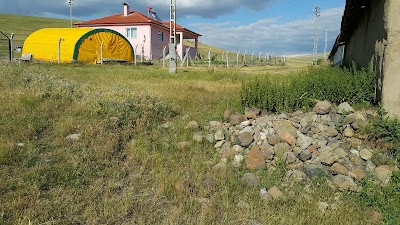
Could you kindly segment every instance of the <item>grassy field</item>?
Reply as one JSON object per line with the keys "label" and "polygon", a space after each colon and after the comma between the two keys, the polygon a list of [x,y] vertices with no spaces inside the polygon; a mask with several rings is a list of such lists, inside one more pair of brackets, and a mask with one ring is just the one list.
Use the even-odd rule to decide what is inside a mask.
{"label": "grassy field", "polygon": [[[0,224],[252,224],[372,224],[368,216],[373,209],[357,204],[354,195],[347,193],[336,194],[323,183],[316,183],[305,189],[300,186],[289,186],[284,191],[289,194],[283,200],[264,205],[259,198],[259,187],[247,187],[240,180],[243,169],[230,168],[225,171],[215,171],[211,168],[219,161],[212,145],[205,143],[196,143],[191,140],[192,132],[183,128],[189,121],[194,120],[205,126],[209,120],[220,120],[224,109],[228,106],[240,110],[239,96],[241,81],[260,74],[251,74],[235,69],[214,71],[198,68],[181,69],[174,76],[161,68],[112,65],[107,66],[40,64],[2,64],[0,70],[1,122],[0,139],[0,193]],[[260,171],[262,186],[268,188],[281,183],[281,174],[270,174]],[[317,209],[319,201],[334,202],[338,206],[324,214]],[[81,134],[80,138],[74,141],[65,138],[71,134]],[[176,145],[184,140],[190,144],[183,149]]]}

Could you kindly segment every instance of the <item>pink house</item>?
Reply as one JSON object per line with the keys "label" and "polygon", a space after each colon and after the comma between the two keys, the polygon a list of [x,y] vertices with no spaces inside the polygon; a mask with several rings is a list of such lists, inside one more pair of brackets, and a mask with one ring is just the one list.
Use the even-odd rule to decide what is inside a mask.
{"label": "pink house", "polygon": [[[84,28],[105,28],[117,31],[126,37],[137,51],[135,54],[141,56],[143,51],[143,57],[150,60],[157,59],[162,59],[164,47],[169,45],[169,22],[164,22],[154,19],[136,11],[130,11],[129,4],[123,3],[123,13],[118,14],[75,24],[77,27]],[[183,40],[190,40],[195,45],[190,48],[189,53],[192,58],[196,57],[198,45],[198,39],[201,35],[183,27],[177,24],[176,27],[176,37],[178,58],[183,58],[188,47],[183,44]],[[168,55],[168,46],[166,52]]]}

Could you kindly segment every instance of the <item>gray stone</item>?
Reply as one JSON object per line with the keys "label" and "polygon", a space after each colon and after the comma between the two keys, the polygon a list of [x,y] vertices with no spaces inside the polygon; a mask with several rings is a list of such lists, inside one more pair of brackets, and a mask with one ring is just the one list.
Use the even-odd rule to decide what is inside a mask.
{"label": "gray stone", "polygon": [[253,134],[249,132],[247,132],[239,134],[236,140],[236,144],[240,145],[241,146],[246,147],[250,145],[253,141],[254,139]]}
{"label": "gray stone", "polygon": [[312,154],[307,150],[304,150],[299,154],[298,158],[302,161],[303,161],[303,162],[308,160],[312,158]]}
{"label": "gray stone", "polygon": [[329,173],[326,167],[322,165],[318,164],[306,164],[304,165],[303,166],[303,170],[306,175],[310,178],[322,176],[329,176]]}
{"label": "gray stone", "polygon": [[261,111],[260,109],[254,108],[245,108],[245,117],[249,119],[256,119],[259,114],[260,116]]}
{"label": "gray stone", "polygon": [[328,114],[330,111],[332,106],[330,102],[328,101],[321,101],[317,103],[313,109],[314,111],[315,112],[320,115]]}
{"label": "gray stone", "polygon": [[247,186],[251,186],[252,187],[260,185],[261,181],[260,183],[260,178],[257,176],[251,173],[247,173],[243,174],[243,175],[241,179]]}
{"label": "gray stone", "polygon": [[251,133],[253,136],[255,132],[253,128],[248,126],[246,127],[240,131],[239,130],[239,134],[245,133],[248,132],[246,133]]}
{"label": "gray stone", "polygon": [[223,130],[219,129],[220,130],[217,130],[214,136],[214,139],[217,141],[224,140],[225,138],[225,136]]}
{"label": "gray stone", "polygon": [[360,191],[360,190],[357,185],[350,176],[340,175],[337,175],[332,178],[332,182],[335,187],[341,191],[348,191],[348,190],[357,192]]}
{"label": "gray stone", "polygon": [[225,140],[220,140],[222,141],[218,141],[214,146],[214,148],[221,148],[222,146],[225,142]]}
{"label": "gray stone", "polygon": [[308,181],[308,178],[306,174],[302,171],[298,170],[293,170],[289,178],[294,182],[296,183],[300,183],[303,182]]}
{"label": "gray stone", "polygon": [[376,166],[374,173],[377,179],[382,186],[386,186],[390,181],[392,174],[393,171],[391,167],[387,165],[382,165],[377,167]]}
{"label": "gray stone", "polygon": [[259,146],[261,151],[261,153],[264,157],[264,158],[268,160],[272,160],[274,157],[274,152],[273,147],[266,143],[263,144]]}
{"label": "gray stone", "polygon": [[349,172],[348,170],[343,164],[339,163],[335,163],[330,167],[329,171],[330,170],[332,174],[336,175],[337,174],[345,175],[347,176]]}
{"label": "gray stone", "polygon": [[341,103],[338,107],[338,113],[340,114],[353,113],[355,110],[346,102]]}
{"label": "gray stone", "polygon": [[322,164],[327,165],[331,165],[336,162],[339,158],[339,156],[337,156],[337,155],[332,152],[334,151],[328,150],[326,151],[322,151],[320,156],[320,160]]}
{"label": "gray stone", "polygon": [[354,135],[354,130],[350,127],[352,126],[346,126],[346,127],[343,132],[343,135],[346,137],[353,137]]}
{"label": "gray stone", "polygon": [[228,121],[229,120],[231,115],[235,113],[234,112],[232,109],[229,108],[224,111],[223,119],[224,121]]}
{"label": "gray stone", "polygon": [[331,137],[335,137],[339,134],[335,127],[333,126],[328,126],[324,132],[326,135],[326,136]]}
{"label": "gray stone", "polygon": [[206,138],[206,140],[210,143],[215,143],[214,135],[210,133],[208,134],[207,134],[205,138]]}
{"label": "gray stone", "polygon": [[235,150],[235,152],[239,153],[243,152],[244,148],[242,146],[238,145],[235,145],[231,148]]}
{"label": "gray stone", "polygon": [[267,136],[267,137],[266,139],[269,144],[273,146],[280,142],[282,140],[278,137],[280,136],[274,135],[270,135],[272,136]]}
{"label": "gray stone", "polygon": [[295,138],[297,138],[297,130],[288,120],[285,120],[281,121],[277,121],[273,122],[273,126],[276,132],[281,139],[284,139],[281,137],[287,133],[288,133],[294,137]]}
{"label": "gray stone", "polygon": [[233,126],[238,125],[242,122],[245,121],[245,117],[243,115],[239,114],[235,114],[237,113],[230,115],[229,122],[230,120],[230,122]]}
{"label": "gray stone", "polygon": [[274,146],[274,151],[275,155],[279,156],[283,156],[284,153],[289,151],[290,149],[289,145],[286,143],[279,143]]}
{"label": "gray stone", "polygon": [[296,162],[297,158],[294,152],[285,152],[284,154],[284,158],[287,164],[290,164]]}
{"label": "gray stone", "polygon": [[243,161],[244,161],[244,156],[242,155],[235,155],[232,163],[234,167],[239,167],[241,166]]}
{"label": "gray stone", "polygon": [[274,186],[268,190],[268,192],[273,198],[274,199],[279,199],[283,197],[283,194],[278,187]]}
{"label": "gray stone", "polygon": [[305,149],[306,149],[311,145],[313,140],[309,137],[305,135],[298,131],[297,132],[297,144],[300,148],[304,150]]}
{"label": "gray stone", "polygon": [[209,124],[210,129],[217,129],[222,127],[222,123],[219,121],[210,121]]}
{"label": "gray stone", "polygon": [[366,149],[362,149],[360,152],[360,157],[365,160],[367,160],[365,161],[371,160],[372,156],[373,156],[373,154],[370,150]]}
{"label": "gray stone", "polygon": [[345,126],[346,125],[347,125],[355,122],[356,120],[356,115],[354,114],[350,114],[346,116],[343,122]]}
{"label": "gray stone", "polygon": [[76,134],[71,134],[65,137],[65,139],[75,141],[80,140],[81,134],[79,133],[74,133]]}

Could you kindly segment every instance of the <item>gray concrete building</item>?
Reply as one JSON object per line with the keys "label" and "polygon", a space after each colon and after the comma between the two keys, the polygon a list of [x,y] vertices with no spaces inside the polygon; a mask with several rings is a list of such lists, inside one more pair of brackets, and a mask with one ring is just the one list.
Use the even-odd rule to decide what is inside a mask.
{"label": "gray concrete building", "polygon": [[377,72],[376,89],[376,96],[378,101],[381,101],[384,107],[390,114],[400,116],[400,0],[346,0],[346,5],[341,24],[341,31],[338,37],[329,57],[335,65],[349,65],[354,62],[357,66],[367,68],[370,66]]}

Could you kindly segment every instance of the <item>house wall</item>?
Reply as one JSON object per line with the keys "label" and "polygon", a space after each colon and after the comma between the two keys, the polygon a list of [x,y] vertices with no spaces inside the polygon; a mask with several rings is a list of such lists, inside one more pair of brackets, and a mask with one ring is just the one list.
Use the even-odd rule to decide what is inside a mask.
{"label": "house wall", "polygon": [[[168,53],[169,35],[169,30],[165,29],[161,29],[156,27],[153,27],[151,37],[153,45],[152,46],[152,59],[153,59],[157,60],[162,58],[163,57],[163,53],[164,47],[168,47],[166,49],[166,54]],[[164,38],[164,39],[162,42],[160,39],[159,33],[162,32],[163,32]]]}
{"label": "house wall", "polygon": [[400,17],[397,11],[400,7],[400,1],[396,0],[374,0],[369,7],[365,8],[362,21],[354,31],[352,36],[346,45],[345,54],[345,60],[347,64],[355,63],[360,66],[367,68],[371,65],[377,73],[376,90],[377,101],[381,101],[388,112],[392,114],[400,115],[400,74],[397,72],[400,71],[400,62],[396,58],[396,52],[400,52],[400,26],[398,22]]}

